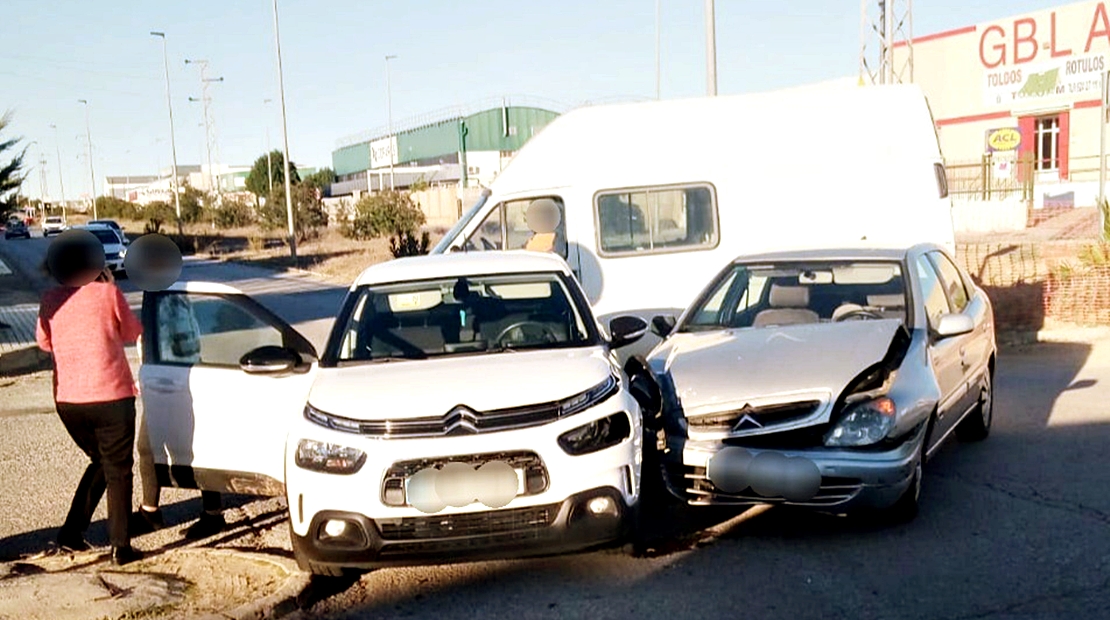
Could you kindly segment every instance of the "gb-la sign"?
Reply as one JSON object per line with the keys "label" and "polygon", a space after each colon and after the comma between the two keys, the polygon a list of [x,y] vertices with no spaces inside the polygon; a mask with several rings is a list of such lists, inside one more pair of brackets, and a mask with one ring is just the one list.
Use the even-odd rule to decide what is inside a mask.
{"label": "gb-la sign", "polygon": [[1110,46],[1110,16],[1105,2],[1089,2],[979,27],[979,59],[984,69],[993,70],[1005,67],[1018,67],[1025,64],[1106,51]]}

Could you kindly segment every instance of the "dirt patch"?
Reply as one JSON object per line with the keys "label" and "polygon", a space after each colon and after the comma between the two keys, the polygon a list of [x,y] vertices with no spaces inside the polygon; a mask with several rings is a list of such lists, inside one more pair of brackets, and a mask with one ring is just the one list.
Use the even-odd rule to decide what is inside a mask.
{"label": "dirt patch", "polygon": [[278,563],[254,556],[216,550],[182,550],[151,557],[121,568],[109,566],[103,554],[91,553],[33,559],[5,566],[0,582],[0,618],[32,618],[76,620],[114,618],[185,619],[232,612],[277,592],[285,585],[292,572]]}

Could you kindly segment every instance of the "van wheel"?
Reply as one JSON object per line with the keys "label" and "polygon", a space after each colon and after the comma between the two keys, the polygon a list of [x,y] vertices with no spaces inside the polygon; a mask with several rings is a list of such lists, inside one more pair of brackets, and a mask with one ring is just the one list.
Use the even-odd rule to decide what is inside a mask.
{"label": "van wheel", "polygon": [[958,440],[965,442],[977,442],[986,439],[989,435],[993,418],[993,405],[992,372],[988,371],[984,378],[980,391],[979,400],[975,410],[964,418],[955,429]]}

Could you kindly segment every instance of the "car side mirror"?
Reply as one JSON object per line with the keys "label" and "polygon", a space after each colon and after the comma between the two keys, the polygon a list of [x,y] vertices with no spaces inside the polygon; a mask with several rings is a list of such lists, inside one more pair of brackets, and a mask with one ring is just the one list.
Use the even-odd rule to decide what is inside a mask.
{"label": "car side mirror", "polygon": [[676,318],[671,315],[659,315],[652,318],[652,332],[661,338],[665,338],[673,331],[676,324]]}
{"label": "car side mirror", "polygon": [[631,344],[642,338],[646,333],[648,329],[648,323],[637,316],[628,316],[619,316],[612,319],[609,324],[610,338],[611,347],[615,349],[623,347]]}
{"label": "car side mirror", "polygon": [[964,314],[946,314],[941,316],[935,331],[938,338],[942,339],[961,335],[969,333],[974,330],[974,321],[971,317]]}
{"label": "car side mirror", "polygon": [[267,345],[252,350],[242,356],[239,361],[240,367],[246,373],[256,375],[276,375],[290,373],[302,363],[301,355],[290,349],[282,347]]}

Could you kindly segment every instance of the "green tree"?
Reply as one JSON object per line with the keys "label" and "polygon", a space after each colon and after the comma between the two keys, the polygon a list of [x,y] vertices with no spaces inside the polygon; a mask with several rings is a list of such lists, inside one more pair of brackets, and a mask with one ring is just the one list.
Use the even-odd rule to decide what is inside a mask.
{"label": "green tree", "polygon": [[[328,219],[322,200],[316,188],[305,184],[292,185],[292,200],[294,212],[294,226],[298,240],[303,240],[323,227],[327,225]],[[284,186],[275,184],[274,191],[267,198],[265,204],[259,211],[261,228],[268,231],[287,229],[288,223],[287,208],[285,198]]]}
{"label": "green tree", "polygon": [[100,196],[96,198],[96,206],[99,217],[106,219],[121,219],[134,220],[140,217],[137,206],[132,203],[113,196]]}
{"label": "green tree", "polygon": [[[185,183],[179,199],[180,203],[182,221],[185,223],[196,223],[202,221],[205,213],[205,204],[207,197],[204,192]],[[176,221],[176,212],[171,220]]]}
{"label": "green tree", "polygon": [[224,203],[213,211],[213,220],[218,228],[225,229],[243,227],[253,224],[256,220],[254,207],[243,200],[238,198],[225,198]]}
{"label": "green tree", "polygon": [[[269,155],[265,154],[256,159],[246,180],[246,188],[257,197],[266,197],[270,192],[270,183],[272,178],[273,188],[284,187],[284,157],[281,150],[273,150]],[[294,185],[300,182],[295,163],[290,160],[290,182]]]}
{"label": "green tree", "polygon": [[[15,152],[21,138],[13,138],[5,139],[0,136],[0,211],[5,211],[16,207],[14,199],[24,179],[22,172],[23,161],[26,149]],[[9,111],[0,117],[0,135],[10,126],[13,114]],[[6,162],[3,160],[10,157]]]}
{"label": "green tree", "polygon": [[354,205],[353,217],[343,228],[343,235],[353,238],[363,240],[389,236],[402,237],[407,234],[411,237],[426,221],[425,215],[412,200],[409,194],[396,191],[384,191],[365,196]]}
{"label": "green tree", "polygon": [[336,181],[336,173],[330,168],[324,168],[317,171],[311,175],[303,179],[302,182],[317,188],[325,196],[329,194],[330,190],[330,185]]}

